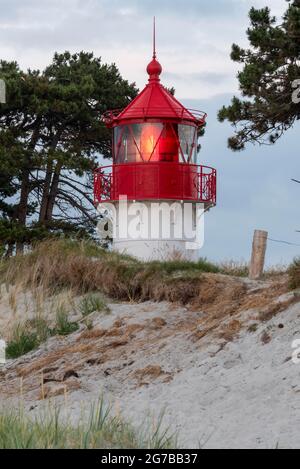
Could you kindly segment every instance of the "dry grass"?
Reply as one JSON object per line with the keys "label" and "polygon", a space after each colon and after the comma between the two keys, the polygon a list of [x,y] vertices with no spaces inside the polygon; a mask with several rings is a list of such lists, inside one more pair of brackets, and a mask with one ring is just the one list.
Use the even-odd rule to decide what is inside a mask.
{"label": "dry grass", "polygon": [[37,246],[32,253],[22,256],[18,256],[2,263],[0,273],[4,282],[9,285],[18,285],[18,288],[35,290],[40,289],[49,295],[53,295],[62,290],[68,289],[72,291],[73,295],[81,295],[91,292],[100,291],[106,295],[117,300],[134,301],[143,301],[151,299],[159,301],[165,300],[175,302],[188,303],[199,294],[202,279],[201,272],[218,272],[218,268],[204,260],[195,263],[191,263],[180,260],[175,260],[161,263],[157,262],[143,263],[128,257],[108,252],[89,243],[57,240],[44,242]]}
{"label": "dry grass", "polygon": [[289,285],[291,289],[295,289],[300,288],[300,258],[296,259],[295,259],[293,263],[291,265],[288,270],[289,278]]}
{"label": "dry grass", "polygon": [[[241,261],[228,260],[219,264],[219,267],[222,274],[239,277],[244,277],[244,278],[249,276],[249,264],[245,261],[241,260]],[[284,265],[276,265],[265,269],[262,279],[266,279],[278,277],[282,275],[287,273],[288,267]]]}
{"label": "dry grass", "polygon": [[235,319],[224,325],[220,333],[219,337],[223,339],[227,342],[229,342],[233,341],[240,332],[242,328],[242,324],[239,320]]}
{"label": "dry grass", "polygon": [[249,273],[249,267],[248,263],[245,262],[247,261],[237,261],[230,260],[223,262],[219,265],[221,272],[227,275],[235,276],[240,277],[248,277]]}
{"label": "dry grass", "polygon": [[276,302],[272,304],[268,305],[260,311],[258,315],[258,319],[263,322],[267,322],[271,320],[274,317],[283,311],[284,311],[290,306],[299,300],[296,298],[291,298],[287,300],[282,302]]}
{"label": "dry grass", "polygon": [[272,278],[280,277],[281,276],[287,274],[288,270],[288,266],[287,265],[283,265],[280,264],[276,265],[275,265],[266,269],[264,273],[264,277],[265,279]]}
{"label": "dry grass", "polygon": [[[0,273],[2,280],[18,289],[28,289],[41,291],[45,295],[54,295],[63,290],[70,290],[70,296],[83,295],[88,293],[99,292],[113,299],[120,301],[148,301],[146,300],[177,302],[182,304],[193,303],[199,305],[213,303],[222,296],[228,297],[228,307],[229,302],[244,295],[246,289],[237,278],[236,284],[220,280],[220,276],[216,275],[222,270],[204,259],[194,263],[178,260],[143,263],[129,257],[106,251],[91,243],[60,240],[44,242],[38,245],[32,253],[22,256],[18,256],[2,263],[0,267]],[[230,273],[236,276],[246,275],[246,267],[240,264],[236,265],[232,263],[222,267],[223,272]],[[87,301],[84,306],[86,310],[98,309],[94,301]],[[227,291],[220,291],[225,286]],[[211,281],[208,274],[213,276]]]}

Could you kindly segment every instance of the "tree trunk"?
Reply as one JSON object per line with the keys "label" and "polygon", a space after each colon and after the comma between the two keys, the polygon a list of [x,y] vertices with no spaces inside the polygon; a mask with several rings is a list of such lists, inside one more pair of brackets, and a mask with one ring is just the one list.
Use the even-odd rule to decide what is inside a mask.
{"label": "tree trunk", "polygon": [[53,216],[53,212],[56,198],[57,197],[59,184],[62,165],[61,163],[57,163],[54,173],[53,177],[50,191],[48,201],[47,211],[46,215],[46,219],[47,221],[51,221]]}
{"label": "tree trunk", "polygon": [[39,220],[40,223],[44,223],[46,219],[49,192],[51,184],[52,177],[53,171],[52,162],[48,162],[46,172],[45,180],[43,190],[42,200],[40,209]]}
{"label": "tree trunk", "polygon": [[[49,160],[47,164],[46,175],[43,190],[42,200],[40,210],[39,218],[39,222],[43,224],[47,221],[47,216],[49,200],[51,191],[52,183],[51,183],[53,175],[53,160]],[[51,144],[50,151],[55,151],[59,141],[62,131],[58,131],[54,137]]]}
{"label": "tree trunk", "polygon": [[30,183],[29,179],[30,175],[30,172],[28,168],[27,168],[23,170],[22,175],[21,189],[20,200],[18,205],[17,214],[17,218],[20,224],[25,225],[26,223],[27,211],[28,203],[28,199],[30,192]]}

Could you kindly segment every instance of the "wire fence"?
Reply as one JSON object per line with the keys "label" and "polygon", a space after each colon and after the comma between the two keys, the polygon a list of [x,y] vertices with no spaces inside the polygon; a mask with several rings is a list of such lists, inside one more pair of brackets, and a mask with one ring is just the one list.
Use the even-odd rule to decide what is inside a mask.
{"label": "wire fence", "polygon": [[271,238],[266,238],[270,241],[273,242],[287,245],[291,246],[295,246],[300,247],[300,244],[290,242],[282,240],[273,239]]}

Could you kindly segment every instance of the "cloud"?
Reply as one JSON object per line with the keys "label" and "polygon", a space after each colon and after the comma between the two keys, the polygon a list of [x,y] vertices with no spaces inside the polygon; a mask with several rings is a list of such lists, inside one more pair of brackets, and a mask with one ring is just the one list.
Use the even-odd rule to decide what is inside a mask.
{"label": "cloud", "polygon": [[228,74],[211,72],[207,72],[202,72],[186,73],[184,72],[180,74],[178,72],[177,74],[168,72],[164,73],[164,77],[169,80],[175,80],[187,82],[196,81],[199,83],[219,84],[231,79],[231,76]]}
{"label": "cloud", "polygon": [[[167,86],[173,84],[182,96],[191,97],[197,90],[197,73],[199,78],[198,83],[208,85],[210,80],[205,78],[205,73],[212,78],[210,86],[202,87],[202,93],[217,94],[233,90],[235,80],[217,81],[222,74],[234,77],[236,73],[236,65],[231,62],[229,56],[231,44],[235,42],[246,42],[245,32],[248,22],[247,14],[251,5],[263,6],[271,0],[215,0],[211,2],[204,0],[87,0],[83,2],[79,0],[50,0],[43,2],[36,0],[28,0],[24,3],[17,0],[2,0],[0,19],[0,54],[2,58],[18,60],[23,67],[41,68],[47,65],[56,50],[61,51],[68,49],[73,52],[84,49],[91,50],[108,62],[115,62],[120,68],[123,75],[131,81],[137,81],[141,88],[145,82],[145,67],[151,55],[152,39],[152,15],[157,14],[157,39],[159,55],[165,70],[177,77],[174,84],[167,82]],[[272,0],[272,5],[277,8],[281,0]],[[189,85],[185,86],[180,74],[185,76]]]}
{"label": "cloud", "polygon": [[[220,15],[232,15],[239,11],[240,0],[214,0],[214,2],[201,1],[197,0],[148,0],[128,0],[126,3],[126,8],[128,8],[130,12],[139,12],[151,16],[155,13],[161,15],[176,16],[183,13],[185,17],[189,16],[200,15],[203,17],[210,16],[215,16],[216,12]],[[125,3],[123,1],[117,0],[106,0],[104,3],[108,6],[118,9]]]}

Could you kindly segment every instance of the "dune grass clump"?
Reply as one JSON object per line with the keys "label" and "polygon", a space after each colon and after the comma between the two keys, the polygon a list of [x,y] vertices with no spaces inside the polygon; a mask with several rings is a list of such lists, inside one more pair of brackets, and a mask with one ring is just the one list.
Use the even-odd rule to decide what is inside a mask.
{"label": "dune grass clump", "polygon": [[298,258],[294,260],[294,261],[291,265],[288,270],[289,280],[289,285],[292,290],[294,290],[298,288],[300,288],[300,258]]}
{"label": "dune grass clump", "polygon": [[141,448],[148,449],[163,449],[176,448],[177,444],[175,437],[162,427],[162,418],[159,418],[155,426],[151,425],[147,428],[135,429],[131,424],[126,422],[120,417],[112,416],[111,409],[104,404],[102,398],[97,404],[92,406],[89,417],[75,425],[70,423],[67,418],[63,418],[59,409],[51,409],[35,418],[30,418],[26,416],[23,410],[15,411],[0,411],[0,449],[128,449],[137,449]]}
{"label": "dune grass clump", "polygon": [[28,353],[36,349],[49,338],[56,335],[66,336],[75,332],[79,329],[79,324],[76,322],[70,322],[68,313],[63,308],[57,309],[56,319],[54,327],[51,327],[46,319],[38,317],[28,320],[23,323],[18,323],[12,330],[10,339],[7,344],[6,351],[6,357],[9,359],[15,359]]}
{"label": "dune grass clump", "polygon": [[66,336],[75,332],[79,329],[79,326],[77,322],[72,322],[69,320],[69,316],[67,312],[63,308],[59,308],[57,311],[56,316],[56,321],[55,326],[51,331],[51,335],[55,335]]}
{"label": "dune grass clump", "polygon": [[172,274],[176,272],[196,272],[217,273],[221,271],[216,265],[209,262],[205,259],[201,259],[197,262],[192,262],[181,260],[177,260],[163,261],[161,262],[157,261],[153,261],[145,264],[145,268],[151,271],[156,272],[163,272],[167,274]]}
{"label": "dune grass clump", "polygon": [[40,342],[39,338],[37,333],[30,330],[30,329],[26,324],[24,325],[19,324],[13,329],[12,339],[8,343],[6,349],[6,357],[10,359],[14,359],[26,354],[37,348],[39,346]]}
{"label": "dune grass clump", "polygon": [[[33,251],[27,254],[15,257],[3,262],[0,268],[0,275],[7,284],[20,284],[22,288],[31,290],[39,288],[51,296],[65,289],[71,290],[74,296],[99,293],[120,301],[145,301],[149,300],[160,301],[174,301],[184,303],[197,296],[202,282],[202,272],[218,273],[220,269],[215,265],[203,259],[195,263],[182,260],[172,260],[164,262],[142,262],[132,257],[105,250],[94,243],[82,241],[60,240],[45,241],[37,245]],[[87,314],[94,307],[91,302],[82,306]]]}
{"label": "dune grass clump", "polygon": [[[240,261],[228,260],[219,264],[219,269],[220,273],[231,276],[245,278],[249,277],[249,271],[250,267],[248,262],[242,260]],[[272,266],[265,269],[263,274],[262,279],[272,279],[281,276],[287,272],[287,266],[279,264],[279,265]]]}
{"label": "dune grass clump", "polygon": [[90,315],[96,312],[102,312],[105,314],[109,314],[110,311],[102,295],[89,293],[91,294],[86,295],[80,302],[78,306],[78,309],[83,318],[85,318]]}
{"label": "dune grass clump", "polygon": [[25,328],[26,326],[29,328],[36,334],[38,339],[39,343],[45,342],[52,334],[52,331],[46,319],[38,317],[28,320],[25,324]]}

